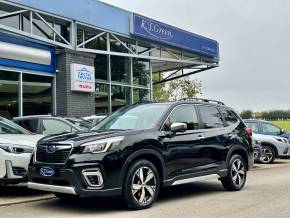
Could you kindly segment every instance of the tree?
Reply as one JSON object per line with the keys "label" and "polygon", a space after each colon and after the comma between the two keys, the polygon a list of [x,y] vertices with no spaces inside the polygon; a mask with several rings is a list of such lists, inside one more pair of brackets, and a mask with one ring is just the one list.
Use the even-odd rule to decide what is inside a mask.
{"label": "tree", "polygon": [[201,81],[195,80],[191,80],[188,78],[182,78],[184,79],[175,80],[170,82],[169,84],[169,88],[168,90],[170,94],[170,98],[174,100],[177,100],[183,98],[188,98],[195,97],[199,94],[202,94],[202,85]]}
{"label": "tree", "polygon": [[[153,88],[153,97],[155,101],[160,102],[164,101],[168,101],[170,96],[167,90],[166,89],[166,84],[164,83],[159,83],[161,84],[154,85]],[[158,81],[159,79],[159,75],[157,74],[153,74],[153,81]],[[161,76],[162,78],[162,75]]]}
{"label": "tree", "polygon": [[[174,80],[170,82],[167,84],[165,83],[154,85],[153,90],[154,101],[164,101],[173,100],[175,101],[179,99],[184,98],[196,97],[196,95],[201,94],[202,94],[202,85],[201,81],[195,80],[191,80],[188,78],[184,78],[182,79]],[[155,74],[153,76],[153,81],[154,81],[158,80],[159,75]]]}
{"label": "tree", "polygon": [[243,119],[249,119],[253,118],[253,112],[250,110],[245,110],[240,113],[242,114],[240,114]]}

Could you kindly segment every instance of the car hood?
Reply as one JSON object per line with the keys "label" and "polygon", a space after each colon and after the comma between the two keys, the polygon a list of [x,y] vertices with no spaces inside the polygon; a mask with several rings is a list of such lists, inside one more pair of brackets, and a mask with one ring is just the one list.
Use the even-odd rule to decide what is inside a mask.
{"label": "car hood", "polygon": [[120,136],[126,136],[139,134],[143,132],[143,130],[111,130],[107,131],[101,131],[82,133],[83,132],[64,134],[52,136],[48,136],[42,139],[39,143],[42,144],[48,144],[59,143],[64,144],[69,143],[67,144],[72,144],[75,146],[77,146],[86,142],[94,141],[103,139],[108,138]]}
{"label": "car hood", "polygon": [[36,135],[30,134],[32,135],[20,134],[0,134],[0,143],[5,143],[9,144],[22,145],[26,146],[35,147],[40,139],[44,137],[43,135]]}

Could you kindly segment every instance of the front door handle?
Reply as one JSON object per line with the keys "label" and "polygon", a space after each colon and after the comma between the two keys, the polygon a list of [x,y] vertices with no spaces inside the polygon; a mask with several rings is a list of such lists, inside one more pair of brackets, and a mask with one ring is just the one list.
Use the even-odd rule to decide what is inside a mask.
{"label": "front door handle", "polygon": [[199,135],[198,138],[198,140],[202,141],[206,139],[205,138],[203,135]]}

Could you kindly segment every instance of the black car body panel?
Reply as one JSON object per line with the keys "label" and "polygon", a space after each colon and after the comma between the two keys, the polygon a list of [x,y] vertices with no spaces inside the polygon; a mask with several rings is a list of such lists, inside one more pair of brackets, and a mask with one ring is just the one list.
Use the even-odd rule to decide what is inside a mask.
{"label": "black car body panel", "polygon": [[[47,136],[40,141],[34,154],[29,167],[29,173],[28,178],[30,183],[44,184],[54,186],[73,187],[75,194],[82,196],[92,196],[117,195],[122,193],[124,179],[128,169],[132,162],[138,159],[146,159],[151,161],[155,165],[158,170],[163,186],[174,185],[176,181],[197,177],[215,174],[222,178],[228,174],[228,168],[229,158],[234,154],[240,154],[245,160],[249,171],[253,164],[253,148],[251,138],[245,134],[246,127],[242,120],[237,116],[237,121],[232,125],[228,125],[224,122],[223,127],[218,128],[204,129],[200,115],[197,109],[198,129],[178,132],[173,132],[165,130],[165,123],[168,117],[177,106],[184,105],[188,105],[194,107],[200,103],[189,101],[185,102],[168,103],[169,107],[158,122],[155,128],[135,130],[114,130],[98,131],[86,133],[74,133],[55,136]],[[52,161],[42,162],[37,150],[46,148],[51,145],[60,147],[70,145],[71,149],[66,160],[62,163],[53,163]],[[82,153],[84,143],[92,142],[119,136],[124,137],[123,141],[117,146],[103,153],[94,154],[90,153]],[[83,172],[90,169],[100,169],[103,180],[103,186],[96,188],[90,186],[85,179]],[[54,171],[54,175],[50,176],[41,175],[40,170],[44,167],[51,167]],[[221,105],[201,103],[210,107],[222,107],[231,111],[233,110]],[[49,160],[51,154],[47,154]],[[138,104],[131,107],[138,107]]]}

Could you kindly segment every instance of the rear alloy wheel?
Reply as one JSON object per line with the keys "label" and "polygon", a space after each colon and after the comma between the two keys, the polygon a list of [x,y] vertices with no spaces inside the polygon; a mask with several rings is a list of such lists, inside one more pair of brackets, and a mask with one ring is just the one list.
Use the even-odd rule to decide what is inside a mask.
{"label": "rear alloy wheel", "polygon": [[230,191],[237,191],[241,190],[244,186],[246,182],[247,176],[247,169],[246,164],[243,158],[239,155],[235,155],[230,159],[228,171],[228,175],[226,177],[222,178],[221,179],[222,185],[223,183],[224,188]]}
{"label": "rear alloy wheel", "polygon": [[275,153],[273,149],[269,146],[265,145],[266,146],[262,146],[262,153],[259,161],[264,164],[269,164],[274,162],[275,158]]}
{"label": "rear alloy wheel", "polygon": [[155,166],[150,162],[146,160],[140,160],[136,162],[129,168],[127,176],[124,183],[123,195],[124,199],[129,207],[137,210],[144,209],[148,208],[155,202],[159,192],[160,183],[159,176],[158,172]]}

